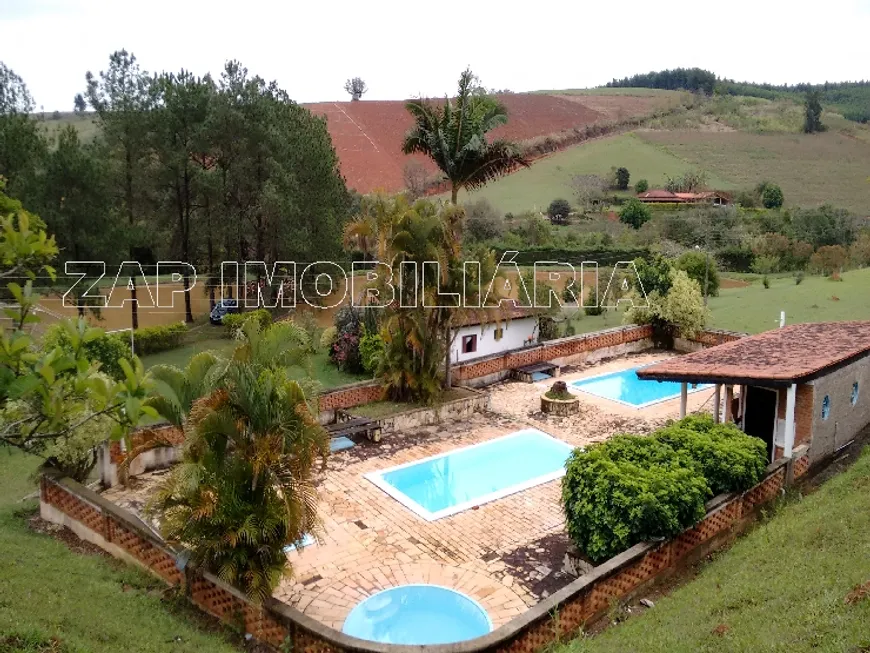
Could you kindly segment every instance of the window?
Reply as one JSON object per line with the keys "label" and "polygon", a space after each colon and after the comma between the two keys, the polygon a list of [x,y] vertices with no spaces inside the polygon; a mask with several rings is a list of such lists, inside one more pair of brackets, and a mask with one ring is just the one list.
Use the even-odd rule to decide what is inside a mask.
{"label": "window", "polygon": [[830,399],[827,394],[823,399],[821,411],[821,416],[823,420],[827,420],[829,416],[830,410]]}
{"label": "window", "polygon": [[500,341],[503,337],[503,327],[499,327],[495,329],[494,334],[494,338],[496,341]]}
{"label": "window", "polygon": [[851,395],[850,401],[853,406],[857,404],[859,393],[859,382],[854,382],[852,386]]}
{"label": "window", "polygon": [[462,337],[462,353],[471,353],[476,352],[477,348],[477,335],[470,335]]}

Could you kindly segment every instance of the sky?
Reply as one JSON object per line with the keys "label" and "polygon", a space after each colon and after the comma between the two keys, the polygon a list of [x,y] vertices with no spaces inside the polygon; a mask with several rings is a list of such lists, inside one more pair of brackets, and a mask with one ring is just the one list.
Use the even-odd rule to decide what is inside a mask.
{"label": "sky", "polygon": [[530,3],[441,0],[435,3],[412,0],[289,0],[285,2],[258,0],[0,0],[0,60],[25,79],[38,109],[72,111],[74,94],[85,90],[85,72],[105,69],[111,52],[122,48],[134,53],[143,69],[151,72],[187,70],[218,75],[227,59],[240,60],[251,73],[276,82],[299,102],[349,100],[343,89],[346,78],[360,75],[370,88],[364,99],[384,100],[442,96],[453,91],[461,70],[470,65],[486,87],[519,91],[592,87],[635,73],[678,67],[700,67],[731,79],[777,83],[815,82],[870,79],[870,0],[828,0],[822,4],[805,0],[731,0],[726,3],[696,0],[598,2],[537,0]]}

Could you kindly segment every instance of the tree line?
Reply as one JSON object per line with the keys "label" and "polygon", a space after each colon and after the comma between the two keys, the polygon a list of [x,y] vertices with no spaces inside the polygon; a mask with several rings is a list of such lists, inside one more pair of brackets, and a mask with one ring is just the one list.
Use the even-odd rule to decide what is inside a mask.
{"label": "tree line", "polygon": [[62,260],[100,260],[114,265],[127,258],[147,264],[173,258],[188,262],[209,273],[218,273],[221,260],[261,260],[267,262],[327,258],[341,252],[341,230],[352,212],[353,199],[338,171],[338,161],[324,121],[290,99],[278,85],[252,74],[237,61],[228,61],[219,77],[199,76],[187,70],[155,74],[142,70],[135,56],[122,49],[111,54],[107,69],[86,75],[85,90],[74,99],[77,111],[91,109],[99,130],[94,140],[85,142],[72,124],[50,135],[33,113],[34,103],[23,79],[0,62],[0,173],[7,181],[8,192],[41,216],[57,239]]}
{"label": "tree line", "polygon": [[830,106],[850,120],[863,123],[870,121],[870,80],[838,82],[783,84],[779,85],[767,83],[739,82],[730,79],[717,77],[713,72],[697,68],[677,68],[671,70],[655,71],[612,80],[605,86],[617,88],[651,88],[667,90],[682,90],[702,93],[710,95],[714,93],[755,97],[772,100],[799,95],[807,95],[818,94],[818,100]]}

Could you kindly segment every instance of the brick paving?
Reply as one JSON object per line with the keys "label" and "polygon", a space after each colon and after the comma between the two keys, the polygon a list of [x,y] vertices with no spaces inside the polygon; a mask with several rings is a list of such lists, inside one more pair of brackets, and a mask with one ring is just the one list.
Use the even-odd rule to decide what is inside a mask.
{"label": "brick paving", "polygon": [[[274,592],[276,597],[326,625],[340,629],[349,611],[359,602],[379,590],[409,583],[430,583],[453,588],[479,601],[497,628],[573,579],[560,568],[567,545],[559,502],[560,484],[555,480],[432,522],[426,522],[364,478],[365,474],[495,438],[532,426],[579,447],[621,432],[647,433],[679,412],[679,399],[638,410],[585,395],[581,396],[581,416],[556,418],[540,413],[539,397],[549,383],[529,384],[511,382],[492,387],[492,412],[475,414],[467,419],[385,435],[381,444],[365,443],[332,455],[319,487],[321,525],[315,533],[318,543],[287,555],[293,571]],[[645,354],[615,360],[565,375],[567,381],[662,359],[666,354]],[[153,487],[146,474],[133,481],[131,490],[116,488],[106,492],[107,498],[136,510]],[[712,391],[690,394],[689,406],[693,411],[704,407]]]}

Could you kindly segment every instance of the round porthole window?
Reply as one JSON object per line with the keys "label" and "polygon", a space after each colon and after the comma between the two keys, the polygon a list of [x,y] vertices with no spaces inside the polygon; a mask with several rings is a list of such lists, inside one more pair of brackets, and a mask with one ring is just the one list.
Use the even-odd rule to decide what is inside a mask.
{"label": "round porthole window", "polygon": [[851,404],[854,406],[857,402],[859,394],[859,382],[854,382],[852,386],[851,395]]}
{"label": "round porthole window", "polygon": [[821,416],[823,420],[827,420],[829,416],[830,410],[830,399],[828,395],[825,395],[822,404],[821,412]]}

